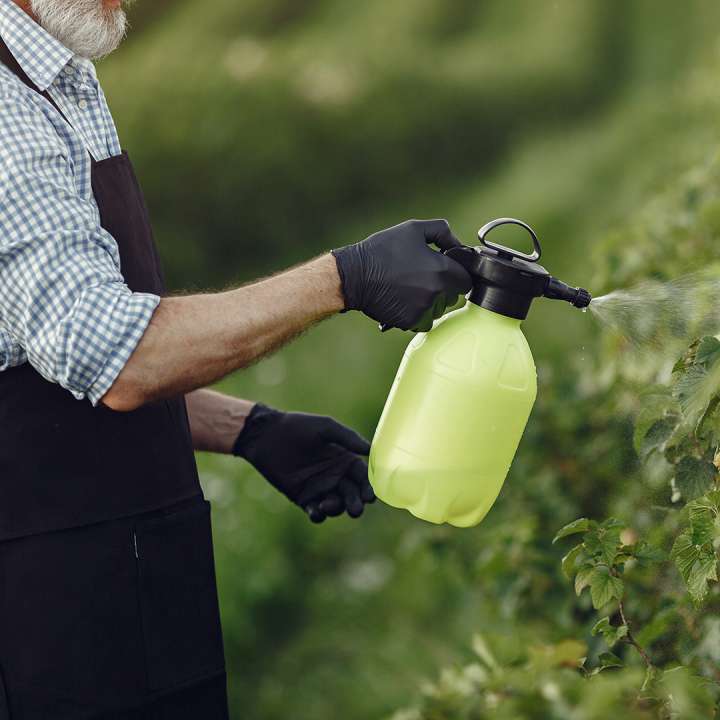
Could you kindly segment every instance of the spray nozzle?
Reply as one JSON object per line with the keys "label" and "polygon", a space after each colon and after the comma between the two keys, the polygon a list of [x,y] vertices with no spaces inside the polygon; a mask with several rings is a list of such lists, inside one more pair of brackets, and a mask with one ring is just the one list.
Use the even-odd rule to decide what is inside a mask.
{"label": "spray nozzle", "polygon": [[568,302],[580,309],[588,307],[592,299],[591,295],[585,288],[574,287],[570,286],[554,277],[550,276],[543,296],[550,299],[563,300]]}
{"label": "spray nozzle", "polygon": [[[473,248],[465,246],[449,249],[446,254],[463,265],[473,278],[475,284],[468,300],[482,307],[506,316],[522,320],[526,317],[533,299],[541,297],[566,301],[579,308],[586,308],[592,300],[590,293],[585,289],[572,287],[550,275],[546,269],[538,264],[542,251],[537,236],[531,227],[522,221],[511,218],[501,218],[487,223],[477,234],[483,246]],[[494,228],[510,224],[520,226],[530,234],[533,244],[533,252],[528,254],[488,241],[487,236]]]}

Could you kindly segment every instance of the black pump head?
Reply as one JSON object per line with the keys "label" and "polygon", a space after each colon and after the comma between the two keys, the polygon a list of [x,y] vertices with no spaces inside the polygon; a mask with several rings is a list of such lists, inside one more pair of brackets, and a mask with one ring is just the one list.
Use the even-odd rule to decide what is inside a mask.
{"label": "black pump head", "polygon": [[[483,246],[477,247],[462,246],[448,250],[446,254],[463,265],[473,278],[474,286],[468,300],[482,307],[497,313],[520,320],[526,318],[533,300],[539,296],[566,301],[579,308],[586,308],[592,300],[590,293],[585,289],[571,287],[550,275],[546,269],[537,263],[542,253],[539,241],[533,229],[524,222],[511,218],[501,218],[484,225],[477,234]],[[509,224],[519,225],[529,233],[533,242],[533,252],[528,254],[488,241],[487,236],[494,228]]]}

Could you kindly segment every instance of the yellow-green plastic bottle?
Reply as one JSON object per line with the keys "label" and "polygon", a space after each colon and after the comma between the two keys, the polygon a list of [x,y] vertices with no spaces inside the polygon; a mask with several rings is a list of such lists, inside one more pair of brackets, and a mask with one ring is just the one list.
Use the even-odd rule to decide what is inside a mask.
{"label": "yellow-green plastic bottle", "polygon": [[[542,296],[566,300],[581,308],[590,303],[590,294],[580,288],[571,288],[552,277],[537,263],[541,249],[532,228],[517,220],[503,218],[485,226],[479,233],[484,248],[463,248],[450,256],[462,262],[473,276],[475,286],[466,305],[438,320],[430,332],[417,335],[407,348],[385,406],[373,442],[369,465],[370,479],[377,496],[389,505],[409,510],[415,516],[434,523],[448,523],[462,528],[477,525],[490,510],[502,487],[529,418],[537,393],[537,377],[533,356],[520,326],[534,298]],[[531,256],[485,241],[485,237],[492,228],[508,223],[519,224],[531,233],[536,250]]]}

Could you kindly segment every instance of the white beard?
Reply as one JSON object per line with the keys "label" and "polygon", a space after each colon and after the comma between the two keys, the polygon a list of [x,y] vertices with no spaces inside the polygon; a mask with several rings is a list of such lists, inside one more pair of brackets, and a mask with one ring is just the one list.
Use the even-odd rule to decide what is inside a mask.
{"label": "white beard", "polygon": [[30,0],[30,6],[42,27],[75,54],[88,59],[97,60],[111,53],[118,47],[125,35],[127,28],[127,17],[122,7],[108,9],[103,6],[102,0]]}

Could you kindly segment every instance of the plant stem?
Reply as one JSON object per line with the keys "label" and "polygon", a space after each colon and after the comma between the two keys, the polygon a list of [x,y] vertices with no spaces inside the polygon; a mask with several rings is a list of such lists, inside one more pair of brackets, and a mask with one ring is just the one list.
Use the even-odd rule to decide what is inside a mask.
{"label": "plant stem", "polygon": [[633,636],[628,622],[625,616],[623,603],[621,599],[619,602],[619,611],[623,623],[627,628],[626,641],[636,649],[643,659],[648,668],[653,667],[653,664],[650,658],[646,652]]}

